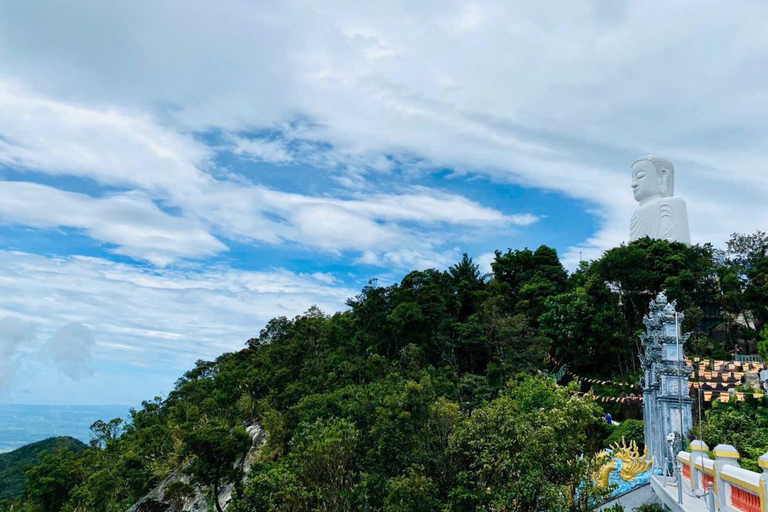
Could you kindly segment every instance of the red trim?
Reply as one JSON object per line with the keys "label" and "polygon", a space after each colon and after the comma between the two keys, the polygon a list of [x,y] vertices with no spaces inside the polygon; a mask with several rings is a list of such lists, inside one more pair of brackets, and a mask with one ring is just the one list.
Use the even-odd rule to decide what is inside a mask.
{"label": "red trim", "polygon": [[733,507],[744,512],[761,512],[760,499],[758,495],[735,486],[731,486],[731,500]]}

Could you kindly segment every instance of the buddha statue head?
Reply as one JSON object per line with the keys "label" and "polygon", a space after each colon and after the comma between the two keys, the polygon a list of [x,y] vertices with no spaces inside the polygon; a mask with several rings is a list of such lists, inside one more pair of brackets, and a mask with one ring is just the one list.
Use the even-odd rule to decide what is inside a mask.
{"label": "buddha statue head", "polygon": [[659,156],[649,155],[638,159],[631,165],[632,175],[632,180],[631,184],[634,197],[641,205],[651,199],[662,197],[671,197],[674,193],[674,168],[671,162],[664,158]]}

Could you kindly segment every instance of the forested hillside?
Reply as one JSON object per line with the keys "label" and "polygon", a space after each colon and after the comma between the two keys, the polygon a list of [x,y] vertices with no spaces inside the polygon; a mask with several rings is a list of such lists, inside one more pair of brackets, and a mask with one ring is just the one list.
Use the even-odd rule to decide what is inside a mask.
{"label": "forested hillside", "polygon": [[[124,426],[115,421],[95,424],[92,447],[80,453],[62,451],[46,456],[41,464],[28,471],[24,497],[16,501],[14,511],[124,511],[172,471],[183,467],[199,485],[212,489],[241,478],[233,462],[250,448],[242,426],[258,421],[268,438],[230,509],[238,512],[268,510],[389,510],[589,510],[590,489],[574,492],[592,469],[591,455],[602,449],[610,431],[601,418],[606,412],[574,386],[558,387],[545,373],[566,362],[577,374],[627,382],[637,382],[637,336],[650,299],[663,289],[686,313],[686,330],[693,331],[688,350],[693,355],[718,355],[734,349],[756,350],[768,317],[768,239],[761,233],[749,236],[735,235],[723,251],[707,245],[691,247],[646,239],[614,249],[569,275],[551,247],[498,252],[487,277],[467,256],[446,271],[432,269],[408,273],[400,283],[384,287],[373,281],[348,302],[348,310],[328,315],[314,308],[295,318],[275,318],[240,351],[199,363],[179,379],[168,398],[146,401]],[[190,490],[179,485],[167,503]]]}
{"label": "forested hillside", "polygon": [[21,496],[24,486],[24,471],[28,468],[40,463],[42,454],[52,453],[62,450],[67,450],[77,452],[85,448],[83,443],[71,437],[54,437],[27,445],[7,453],[0,453],[0,501]]}

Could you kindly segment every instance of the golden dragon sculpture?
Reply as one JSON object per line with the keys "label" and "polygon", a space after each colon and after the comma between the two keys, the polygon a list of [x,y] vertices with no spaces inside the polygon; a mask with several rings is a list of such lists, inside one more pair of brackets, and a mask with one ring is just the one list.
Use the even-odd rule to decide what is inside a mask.
{"label": "golden dragon sculpture", "polygon": [[652,467],[654,459],[648,456],[648,449],[646,445],[641,455],[636,442],[632,439],[628,445],[623,437],[620,445],[617,441],[611,446],[612,454],[607,449],[599,453],[598,458],[603,457],[608,459],[606,463],[602,465],[594,475],[594,480],[602,487],[609,487],[610,474],[618,468],[615,459],[621,460],[622,464],[619,474],[620,478],[625,481],[633,481],[638,475],[647,471]]}

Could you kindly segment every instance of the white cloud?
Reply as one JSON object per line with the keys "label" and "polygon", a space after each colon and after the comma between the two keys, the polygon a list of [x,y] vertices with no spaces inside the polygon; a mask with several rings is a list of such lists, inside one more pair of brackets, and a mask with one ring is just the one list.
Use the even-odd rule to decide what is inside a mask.
{"label": "white cloud", "polygon": [[[442,265],[456,259],[456,236],[482,236],[485,229],[510,234],[539,218],[511,207],[503,212],[455,194],[410,186],[411,178],[446,169],[459,178],[479,176],[583,199],[600,228],[565,255],[569,267],[627,239],[631,209],[628,166],[636,155],[662,153],[676,163],[679,194],[687,199],[694,240],[720,243],[733,231],[750,232],[768,223],[763,147],[768,145],[768,34],[764,29],[768,5],[740,0],[704,7],[694,0],[668,5],[638,1],[554,2],[451,1],[435,6],[417,2],[358,3],[289,1],[276,5],[232,1],[110,3],[76,0],[69,2],[0,2],[0,109],[0,164],[28,173],[30,182],[40,173],[74,176],[110,187],[107,195],[92,197],[41,186],[33,192],[14,184],[2,196],[22,191],[30,204],[0,205],[4,221],[42,227],[67,226],[84,230],[122,253],[160,263],[215,254],[229,239],[247,243],[299,245],[336,254],[347,251],[362,264],[402,267]],[[66,267],[76,278],[59,282],[48,295],[21,273],[6,283],[12,292],[20,279],[36,290],[36,303],[7,292],[4,297],[8,312],[45,318],[41,305],[78,296],[89,314],[57,306],[59,323],[84,322],[126,304],[121,320],[96,327],[96,332],[113,332],[122,346],[168,347],[185,321],[201,345],[218,343],[217,331],[234,334],[232,324],[251,325],[249,311],[288,311],[333,287],[316,277],[277,272],[247,274],[225,269],[196,272],[166,269],[152,273],[83,258],[35,262],[29,275],[44,280],[52,275],[39,269]],[[228,151],[267,163],[307,163],[328,171],[344,189],[311,195],[293,194],[249,182],[214,166],[215,152],[197,134],[209,131],[222,134]],[[93,305],[83,283],[116,295],[115,303]],[[197,311],[192,296],[219,314],[189,319],[185,310]],[[132,294],[165,307],[164,315],[151,316]]]}
{"label": "white cloud", "polygon": [[348,201],[343,203],[346,208],[376,218],[397,221],[432,223],[442,223],[462,225],[478,225],[482,224],[502,226],[508,224],[523,226],[535,223],[539,218],[530,214],[506,216],[497,210],[485,207],[462,196],[441,193],[418,187],[413,191],[400,194],[376,194],[359,201]]}
{"label": "white cloud", "polygon": [[283,142],[278,140],[277,141],[258,139],[250,139],[238,136],[230,135],[229,140],[233,145],[231,150],[235,155],[246,156],[257,161],[282,164],[292,162],[293,158]]}
{"label": "white cloud", "polygon": [[136,187],[165,196],[198,193],[210,183],[210,177],[198,169],[209,161],[212,151],[191,137],[160,126],[147,114],[101,107],[96,108],[58,101],[31,94],[19,87],[12,87],[0,77],[0,109],[5,113],[0,119],[0,162],[18,169],[42,172],[47,174],[80,176],[106,185]]}
{"label": "white cloud", "polygon": [[51,361],[68,377],[73,380],[79,380],[83,374],[90,374],[94,371],[91,366],[91,356],[95,342],[94,337],[90,330],[81,323],[73,322],[62,327],[45,345],[42,353],[44,358]]}
{"label": "white cloud", "polygon": [[34,338],[35,330],[35,325],[15,316],[3,316],[0,320],[0,398],[5,396],[14,380],[18,370],[18,359],[24,344],[26,344]]}
{"label": "white cloud", "polygon": [[[218,267],[151,270],[101,259],[80,257],[52,258],[27,253],[0,251],[0,317],[8,317],[0,321],[0,370],[11,370],[26,358],[27,363],[41,351],[49,356],[64,373],[72,377],[82,376],[87,369],[88,353],[98,368],[116,364],[131,365],[176,373],[187,368],[197,359],[214,358],[223,352],[241,348],[247,339],[256,335],[269,319],[281,315],[292,317],[305,311],[314,303],[328,313],[342,309],[347,298],[355,295],[355,290],[346,287],[331,275],[322,273],[302,274],[280,269],[249,271]],[[38,335],[32,339],[33,325]]]}
{"label": "white cloud", "polygon": [[85,230],[94,239],[116,245],[115,252],[150,261],[159,265],[165,265],[181,257],[199,257],[215,255],[227,248],[211,235],[194,220],[171,216],[162,211],[149,199],[139,194],[122,194],[99,198],[92,198],[83,194],[68,192],[33,183],[0,181],[0,194],[4,199],[0,203],[0,222],[19,224],[44,228],[69,227]]}
{"label": "white cloud", "polygon": [[492,272],[491,264],[495,259],[495,253],[491,252],[487,253],[483,253],[476,258],[475,262],[479,267],[480,272],[484,274]]}
{"label": "white cloud", "polygon": [[[418,2],[354,5],[342,1],[319,6],[299,0],[277,5],[197,2],[193,9],[173,9],[174,3],[134,2],[118,6],[83,0],[65,4],[51,2],[43,11],[21,2],[0,5],[0,64],[19,89],[5,85],[2,90],[4,162],[50,172],[76,172],[106,183],[126,183],[146,189],[206,188],[211,152],[188,132],[213,128],[230,133],[266,129],[283,135],[265,140],[232,135],[236,152],[272,162],[303,160],[327,167],[342,165],[350,172],[338,182],[359,189],[366,172],[391,172],[398,161],[419,172],[438,167],[543,188],[590,201],[604,227],[582,246],[600,249],[626,239],[626,214],[632,207],[625,170],[632,157],[649,152],[666,154],[678,163],[681,195],[688,195],[695,239],[721,242],[728,232],[754,230],[764,219],[762,202],[751,191],[766,191],[762,149],[766,145],[768,54],[763,24],[768,6],[740,0],[702,9],[692,0],[670,7],[641,2],[576,4],[564,0],[544,7],[532,2],[460,1],[444,3],[438,11]],[[250,231],[255,240],[276,240],[283,224],[256,218]],[[722,208],[723,216],[698,223],[694,212],[703,213]],[[731,183],[729,198],[721,195],[723,181]],[[18,93],[32,88],[41,94]]]}
{"label": "white cloud", "polygon": [[[382,255],[406,251],[419,256],[410,260],[438,262],[447,238],[434,233],[434,223],[455,226],[527,226],[538,219],[529,213],[506,215],[460,196],[417,186],[399,193],[360,191],[335,197],[287,193],[251,183],[242,177],[221,172],[212,162],[212,152],[196,139],[160,125],[149,117],[112,109],[93,109],[29,95],[0,86],[0,103],[9,107],[11,121],[0,122],[0,162],[27,173],[32,180],[40,173],[84,178],[124,190],[98,198],[26,182],[0,182],[0,192],[11,198],[0,206],[0,222],[46,227],[68,227],[85,230],[94,239],[114,245],[113,251],[164,266],[179,259],[208,257],[227,250],[222,238],[271,244],[291,243],[333,253],[374,251]],[[292,159],[282,143],[230,136],[235,153],[259,157],[274,162]],[[166,214],[158,205],[177,210],[180,214]],[[409,261],[385,256],[382,261]]]}

